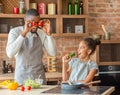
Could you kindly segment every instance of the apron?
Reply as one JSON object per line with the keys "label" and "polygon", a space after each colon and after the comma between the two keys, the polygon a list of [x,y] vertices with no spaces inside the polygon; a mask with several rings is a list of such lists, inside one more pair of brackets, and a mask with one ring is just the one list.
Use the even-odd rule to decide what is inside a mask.
{"label": "apron", "polygon": [[32,36],[28,38],[26,37],[22,45],[21,49],[16,57],[16,63],[15,76],[15,80],[20,84],[24,84],[24,80],[28,79],[29,78],[34,80],[35,79],[39,77],[40,74],[41,76],[40,78],[44,80],[43,83],[44,84],[46,84],[45,77],[45,72],[43,66],[42,59],[43,55],[42,44],[41,40],[39,36],[35,36],[35,37]]}

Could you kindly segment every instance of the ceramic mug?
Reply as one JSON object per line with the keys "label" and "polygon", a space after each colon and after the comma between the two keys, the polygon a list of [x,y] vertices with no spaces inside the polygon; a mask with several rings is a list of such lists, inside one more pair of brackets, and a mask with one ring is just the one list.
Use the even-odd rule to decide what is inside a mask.
{"label": "ceramic mug", "polygon": [[18,7],[14,7],[13,10],[14,15],[15,14],[19,14],[19,8]]}

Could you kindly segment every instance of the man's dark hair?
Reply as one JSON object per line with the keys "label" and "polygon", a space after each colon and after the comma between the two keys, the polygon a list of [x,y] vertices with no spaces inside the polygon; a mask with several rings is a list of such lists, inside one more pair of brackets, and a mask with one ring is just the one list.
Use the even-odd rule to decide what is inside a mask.
{"label": "man's dark hair", "polygon": [[30,9],[26,11],[26,16],[31,16],[29,15],[34,16],[39,16],[39,14],[37,10],[35,9]]}

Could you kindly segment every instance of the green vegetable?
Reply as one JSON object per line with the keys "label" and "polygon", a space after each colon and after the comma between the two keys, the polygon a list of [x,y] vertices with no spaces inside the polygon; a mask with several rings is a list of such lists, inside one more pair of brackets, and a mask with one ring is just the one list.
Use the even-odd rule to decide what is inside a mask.
{"label": "green vegetable", "polygon": [[28,79],[24,81],[24,83],[25,87],[32,86],[30,87],[34,89],[35,88],[39,88],[41,86],[38,82],[37,84],[36,81],[29,78]]}
{"label": "green vegetable", "polygon": [[76,55],[74,54],[76,53],[70,53],[67,58],[68,59]]}
{"label": "green vegetable", "polygon": [[71,57],[75,56],[75,53],[70,53],[69,56]]}

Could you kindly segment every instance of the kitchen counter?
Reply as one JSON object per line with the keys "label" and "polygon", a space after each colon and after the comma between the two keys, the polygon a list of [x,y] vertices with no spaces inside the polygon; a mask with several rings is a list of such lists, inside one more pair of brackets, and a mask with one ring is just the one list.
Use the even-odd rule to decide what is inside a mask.
{"label": "kitchen counter", "polygon": [[[52,89],[54,89],[58,87],[59,86],[49,86],[51,85],[47,86],[49,85],[43,85],[45,86],[41,86],[41,88],[37,89],[32,89],[29,91],[25,90],[24,92],[19,90],[21,89],[19,87],[17,90],[13,90],[13,91],[3,88],[5,89],[1,88],[0,90],[0,94],[3,95],[67,95],[63,93],[64,94],[60,93],[55,93],[54,94],[55,90],[52,92],[48,93],[45,91],[52,91]],[[83,92],[80,94],[78,95],[84,95],[82,94],[87,95],[109,95],[113,92],[115,88],[114,87],[110,87],[108,88],[107,86],[108,89],[104,91],[101,90],[102,89],[104,88],[102,87],[99,88],[99,86],[94,86],[92,87],[83,89]],[[78,94],[73,94],[69,93],[69,95],[76,95]],[[89,92],[90,89],[91,92]],[[81,88],[80,90],[82,90]],[[102,91],[102,93],[100,92]],[[104,87],[105,89],[105,86]]]}
{"label": "kitchen counter", "polygon": [[[62,73],[58,72],[46,72],[45,74],[46,76],[46,80],[49,81],[61,81],[62,77]],[[4,74],[0,74],[0,81],[7,80],[7,79],[12,80],[14,80],[14,73],[8,73]]]}

